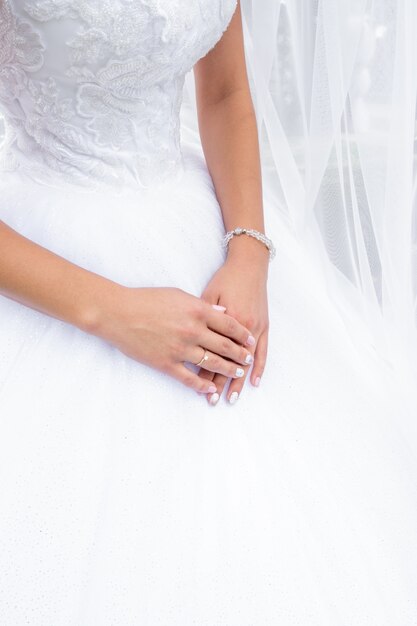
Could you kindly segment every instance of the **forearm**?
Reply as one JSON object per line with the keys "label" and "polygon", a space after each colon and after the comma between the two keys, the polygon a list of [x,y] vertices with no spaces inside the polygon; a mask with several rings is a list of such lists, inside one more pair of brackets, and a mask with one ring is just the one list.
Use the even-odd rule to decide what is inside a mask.
{"label": "forearm", "polygon": [[[208,168],[214,183],[218,199],[221,207],[226,231],[239,226],[255,229],[264,232],[264,220],[262,200],[262,187],[258,137],[256,120],[249,92],[245,88],[233,92],[215,103],[199,108],[199,125],[202,144]],[[260,263],[265,263],[268,259],[268,250],[255,239],[245,236],[232,238],[229,244],[229,255],[250,255],[251,259],[258,258]]]}
{"label": "forearm", "polygon": [[27,306],[74,325],[84,330],[93,332],[98,320],[98,311],[105,305],[113,290],[117,291],[118,285],[96,274],[79,267],[28,239],[0,221],[0,293]]}

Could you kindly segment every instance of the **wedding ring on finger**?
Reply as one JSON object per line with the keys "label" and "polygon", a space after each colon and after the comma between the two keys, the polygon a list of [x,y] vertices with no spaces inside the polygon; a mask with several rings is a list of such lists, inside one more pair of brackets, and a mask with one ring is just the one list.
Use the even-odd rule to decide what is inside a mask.
{"label": "wedding ring on finger", "polygon": [[204,350],[204,354],[201,360],[198,363],[194,364],[198,367],[202,366],[202,364],[208,360],[209,356],[207,353],[207,350],[203,349]]}
{"label": "wedding ring on finger", "polygon": [[[208,360],[209,356],[209,354],[207,350],[203,348],[204,352],[204,354],[202,358],[199,362],[194,364],[195,366],[200,367]],[[235,377],[240,378],[244,376],[245,372],[243,368],[241,367],[237,367],[234,375]]]}

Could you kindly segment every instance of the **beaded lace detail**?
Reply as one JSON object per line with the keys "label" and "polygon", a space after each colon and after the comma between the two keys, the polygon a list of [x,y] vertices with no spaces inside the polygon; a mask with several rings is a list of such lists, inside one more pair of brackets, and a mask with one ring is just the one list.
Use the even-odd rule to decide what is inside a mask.
{"label": "beaded lace detail", "polygon": [[215,45],[228,25],[236,6],[236,0],[39,0],[32,2],[20,0],[0,0],[0,109],[6,121],[6,136],[0,155],[0,166],[3,170],[20,168],[36,179],[46,182],[55,179],[58,172],[67,180],[91,187],[96,182],[101,184],[147,186],[182,169],[179,116],[185,73]]}

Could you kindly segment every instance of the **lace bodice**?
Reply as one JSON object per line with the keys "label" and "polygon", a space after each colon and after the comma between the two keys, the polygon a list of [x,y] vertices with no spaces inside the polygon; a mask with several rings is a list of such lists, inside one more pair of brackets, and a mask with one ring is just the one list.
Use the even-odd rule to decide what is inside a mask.
{"label": "lace bodice", "polygon": [[179,114],[185,73],[216,44],[226,28],[236,7],[236,0],[0,0],[0,110],[5,119],[6,135],[0,155],[0,166],[3,170],[19,168],[36,179],[45,180],[64,173],[65,179],[90,186],[96,181],[119,185],[133,184],[146,187],[153,181],[163,179],[182,166],[179,125]]}

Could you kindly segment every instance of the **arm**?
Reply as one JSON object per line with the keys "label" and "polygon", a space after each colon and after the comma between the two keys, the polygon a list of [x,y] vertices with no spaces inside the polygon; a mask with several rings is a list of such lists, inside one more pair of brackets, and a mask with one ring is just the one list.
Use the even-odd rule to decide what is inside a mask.
{"label": "arm", "polygon": [[[240,3],[223,37],[208,55],[199,61],[194,68],[195,77],[199,127],[203,150],[209,171],[213,180],[223,217],[226,230],[230,230],[238,226],[244,226],[264,232],[264,225],[259,147],[256,120],[249,87],[245,63]],[[254,258],[267,269],[268,250],[254,239],[245,236],[232,238],[229,247],[229,253],[241,256],[246,250],[251,252]]]}
{"label": "arm", "polygon": [[31,241],[0,221],[0,293],[25,305],[78,327],[91,333],[97,328],[99,320],[99,311],[107,307],[112,298],[116,297],[118,285],[100,276],[79,267]]}
{"label": "arm", "polygon": [[[264,232],[260,159],[256,120],[246,72],[240,4],[237,9],[224,35],[215,47],[197,63],[194,69],[195,75],[199,127],[203,150],[221,208],[226,231],[239,226],[251,228]],[[227,312],[249,328],[258,341],[254,349],[255,359],[251,376],[251,383],[257,386],[264,370],[267,348],[268,317],[266,289],[269,255],[267,248],[255,239],[244,235],[234,238],[230,241],[225,265],[219,270],[207,286],[202,296],[208,301],[226,306]],[[233,392],[240,393],[244,383],[244,379],[231,382],[228,393],[229,400]],[[222,389],[227,380],[219,374],[212,377],[218,388]],[[206,378],[211,374],[202,370],[201,375]]]}
{"label": "arm", "polygon": [[[21,235],[0,221],[0,293],[29,307],[76,326],[82,330],[103,338],[134,359],[169,374],[187,386],[201,393],[208,393],[212,383],[202,379],[184,365],[185,361],[197,363],[201,356],[201,345],[220,355],[212,365],[213,369],[235,376],[237,367],[244,363],[248,352],[244,346],[249,336],[248,330],[230,317],[216,311],[202,300],[175,288],[128,288],[82,268],[55,254]],[[231,339],[225,347],[225,336]]]}

